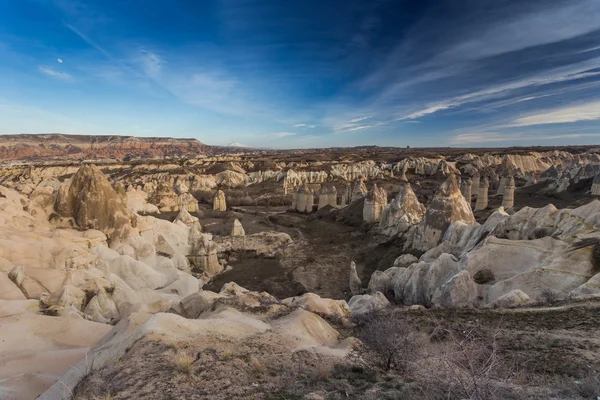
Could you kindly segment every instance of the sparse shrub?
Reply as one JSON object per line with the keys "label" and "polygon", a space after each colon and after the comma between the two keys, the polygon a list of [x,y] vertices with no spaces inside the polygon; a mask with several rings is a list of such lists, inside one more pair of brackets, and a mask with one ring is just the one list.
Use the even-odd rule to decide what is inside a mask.
{"label": "sparse shrub", "polygon": [[193,362],[192,357],[188,353],[183,351],[179,351],[174,355],[173,362],[175,369],[179,372],[185,374],[189,374],[191,370],[191,366]]}
{"label": "sparse shrub", "polygon": [[560,299],[558,293],[548,288],[546,288],[540,293],[539,300],[540,304],[545,305],[553,305],[559,302]]}
{"label": "sparse shrub", "polygon": [[473,279],[477,284],[486,284],[493,281],[495,277],[490,269],[481,269],[474,274]]}
{"label": "sparse shrub", "polygon": [[372,361],[387,371],[391,369],[400,370],[405,370],[409,363],[413,362],[420,357],[422,348],[419,344],[420,337],[413,331],[409,325],[397,317],[384,312],[374,311],[353,320],[357,324],[356,335],[363,343],[370,352]]}

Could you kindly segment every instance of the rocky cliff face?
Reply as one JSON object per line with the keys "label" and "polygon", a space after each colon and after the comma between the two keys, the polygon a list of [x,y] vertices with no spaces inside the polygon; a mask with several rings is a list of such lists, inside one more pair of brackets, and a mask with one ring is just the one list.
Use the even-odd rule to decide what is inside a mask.
{"label": "rocky cliff face", "polygon": [[62,159],[86,159],[103,158],[122,159],[128,157],[155,157],[193,155],[212,153],[211,148],[194,139],[150,138],[143,138],[123,136],[97,136],[53,134],[35,134],[31,135],[0,135],[0,160],[47,159],[51,158]]}

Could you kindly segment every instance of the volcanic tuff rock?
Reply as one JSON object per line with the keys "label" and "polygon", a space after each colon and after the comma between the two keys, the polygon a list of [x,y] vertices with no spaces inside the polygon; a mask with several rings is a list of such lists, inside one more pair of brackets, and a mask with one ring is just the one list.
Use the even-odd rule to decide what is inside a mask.
{"label": "volcanic tuff rock", "polygon": [[401,185],[398,193],[392,202],[385,207],[381,215],[379,226],[379,231],[383,234],[389,236],[393,236],[399,233],[406,232],[410,227],[419,223],[425,214],[425,208],[418,200],[410,184],[407,182]]}
{"label": "volcanic tuff rock", "polygon": [[213,199],[213,210],[224,212],[227,208],[225,194],[222,190],[218,190],[214,196]]}
{"label": "volcanic tuff rock", "polygon": [[245,236],[245,231],[241,223],[238,219],[235,219],[233,223],[233,224],[231,232],[231,236]]}
{"label": "volcanic tuff rock", "polygon": [[460,192],[455,175],[451,174],[445,182],[440,187],[436,193],[433,200],[427,207],[424,220],[419,225],[415,233],[415,237],[412,243],[413,247],[420,250],[427,250],[437,245],[440,241],[444,233],[450,224],[455,221],[462,221],[466,223],[471,223],[475,222],[474,216],[470,206]]}
{"label": "volcanic tuff rock", "polygon": [[73,177],[62,184],[58,191],[55,203],[55,209],[58,214],[64,217],[72,217],[80,228],[87,229],[96,229],[101,231],[111,238],[126,235],[130,225],[130,214],[124,197],[117,193],[110,184],[102,172],[95,165],[83,165]]}
{"label": "volcanic tuff rock", "polygon": [[349,284],[350,292],[354,295],[362,294],[362,283],[357,273],[355,261],[352,261],[350,267]]}
{"label": "volcanic tuff rock", "polygon": [[366,195],[364,200],[363,213],[363,220],[366,222],[376,222],[380,220],[383,211],[387,204],[387,194],[383,188],[379,188],[375,183],[372,188]]}

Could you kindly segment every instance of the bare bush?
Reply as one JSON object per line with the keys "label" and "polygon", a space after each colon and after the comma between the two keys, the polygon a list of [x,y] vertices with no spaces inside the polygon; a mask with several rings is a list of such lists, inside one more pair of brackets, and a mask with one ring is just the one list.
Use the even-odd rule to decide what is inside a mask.
{"label": "bare bush", "polygon": [[356,331],[356,335],[362,342],[368,350],[367,355],[371,362],[378,365],[388,371],[391,369],[404,371],[409,364],[417,360],[421,356],[420,351],[422,347],[419,344],[420,336],[413,331],[410,326],[387,312],[374,311],[353,319],[357,326]]}
{"label": "bare bush", "polygon": [[445,340],[436,353],[430,354],[421,362],[416,365],[414,370],[420,383],[425,383],[423,393],[429,397],[436,398],[435,391],[431,388],[435,388],[446,398],[481,400],[499,398],[497,392],[501,379],[499,375],[499,369],[502,364],[495,338],[487,339],[477,335],[477,329],[473,328],[459,334],[446,330]]}

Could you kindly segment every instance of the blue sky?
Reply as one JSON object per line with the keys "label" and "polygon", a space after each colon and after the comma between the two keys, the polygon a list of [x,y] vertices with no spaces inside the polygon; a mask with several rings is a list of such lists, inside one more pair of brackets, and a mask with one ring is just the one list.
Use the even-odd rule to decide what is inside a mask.
{"label": "blue sky", "polygon": [[493,146],[569,144],[600,144],[600,1],[596,0],[403,0],[340,1],[166,0],[7,0],[0,3],[0,133],[36,133],[47,132],[149,136],[195,137],[208,144],[225,144],[234,141],[253,146],[284,148],[368,145],[419,146]]}

